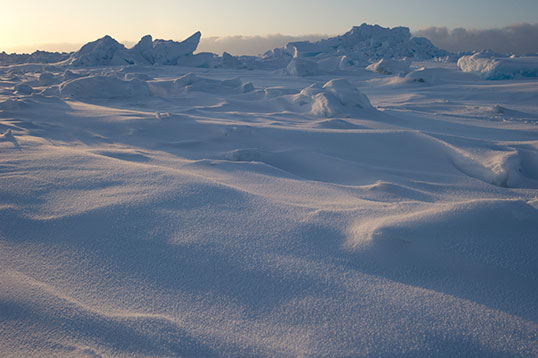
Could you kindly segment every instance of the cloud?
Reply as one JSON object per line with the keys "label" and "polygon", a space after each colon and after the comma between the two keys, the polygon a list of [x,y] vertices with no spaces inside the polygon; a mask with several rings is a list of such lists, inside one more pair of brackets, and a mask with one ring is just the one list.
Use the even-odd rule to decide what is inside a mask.
{"label": "cloud", "polygon": [[265,53],[268,50],[285,46],[288,42],[301,41],[316,41],[323,38],[327,38],[329,36],[317,34],[300,36],[292,36],[276,34],[271,35],[257,36],[235,36],[213,37],[202,38],[198,47],[198,52],[211,52],[221,54],[225,51],[234,55],[256,55]]}
{"label": "cloud", "polygon": [[445,27],[430,27],[413,33],[414,36],[419,36],[428,38],[435,45],[441,48],[451,51],[465,51],[487,49],[502,53],[510,53],[523,54],[538,53],[538,23],[532,24],[525,23],[523,24],[517,24],[501,28],[497,28],[481,30],[458,28],[450,30]]}

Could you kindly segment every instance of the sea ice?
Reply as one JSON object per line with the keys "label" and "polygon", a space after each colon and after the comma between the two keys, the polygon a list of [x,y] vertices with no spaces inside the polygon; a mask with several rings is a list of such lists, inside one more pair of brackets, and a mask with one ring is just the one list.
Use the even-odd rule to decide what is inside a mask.
{"label": "sea ice", "polygon": [[478,74],[485,79],[492,80],[498,80],[529,77],[538,77],[538,56],[534,57],[491,57],[486,54],[480,52],[469,56],[462,56],[457,63],[460,69],[464,72],[469,72]]}

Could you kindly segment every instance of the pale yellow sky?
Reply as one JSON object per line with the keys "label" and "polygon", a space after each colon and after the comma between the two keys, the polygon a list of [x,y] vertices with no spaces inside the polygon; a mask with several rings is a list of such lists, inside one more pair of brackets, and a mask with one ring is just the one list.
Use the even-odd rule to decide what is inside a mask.
{"label": "pale yellow sky", "polygon": [[385,26],[407,26],[415,30],[431,26],[479,28],[501,27],[509,24],[526,22],[533,23],[538,22],[538,1],[534,0],[426,0],[330,0],[197,0],[94,0],[90,1],[68,0],[0,0],[0,9],[2,16],[0,23],[0,50],[32,51],[32,49],[61,50],[74,50],[83,44],[108,34],[120,41],[136,41],[144,35],[150,34],[157,38],[181,40],[200,29],[204,37],[236,35],[262,35],[279,33],[293,36],[309,34],[340,34],[363,22]]}

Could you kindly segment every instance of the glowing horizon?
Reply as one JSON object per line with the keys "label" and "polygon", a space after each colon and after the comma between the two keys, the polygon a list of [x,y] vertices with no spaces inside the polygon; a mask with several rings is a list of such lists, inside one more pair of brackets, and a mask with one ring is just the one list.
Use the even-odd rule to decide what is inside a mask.
{"label": "glowing horizon", "polygon": [[183,1],[157,0],[151,3],[141,0],[117,0],[112,3],[102,0],[95,0],[91,3],[75,3],[65,0],[51,0],[46,2],[33,0],[24,2],[10,2],[2,6],[4,17],[0,25],[0,51],[15,52],[31,52],[36,49],[55,51],[73,51],[83,44],[108,34],[122,43],[133,43],[148,33],[155,38],[181,40],[200,30],[204,37],[247,36],[262,36],[270,34],[283,34],[291,36],[306,36],[314,34],[336,35],[346,32],[353,26],[364,22],[388,27],[407,26],[416,31],[432,26],[458,27],[480,29],[500,27],[523,22],[538,23],[538,2],[531,0],[516,0],[510,3],[500,0],[479,0],[470,2],[466,0],[433,0],[429,1],[415,0],[404,2],[393,0],[366,1],[362,0],[341,0],[328,4],[321,0],[297,0],[291,3],[280,0],[262,2],[241,0],[222,2],[211,0],[200,1],[196,3]]}

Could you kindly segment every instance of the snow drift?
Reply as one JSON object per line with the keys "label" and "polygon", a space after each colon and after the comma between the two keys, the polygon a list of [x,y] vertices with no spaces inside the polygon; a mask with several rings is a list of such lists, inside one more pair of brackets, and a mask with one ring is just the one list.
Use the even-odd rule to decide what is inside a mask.
{"label": "snow drift", "polygon": [[322,84],[314,84],[304,88],[299,93],[291,94],[278,88],[270,88],[265,90],[265,95],[268,99],[270,103],[278,104],[287,110],[293,112],[309,114],[319,117],[332,117],[339,116],[348,117],[360,114],[363,111],[372,111],[374,110],[366,95],[362,93],[346,79],[334,79]]}

